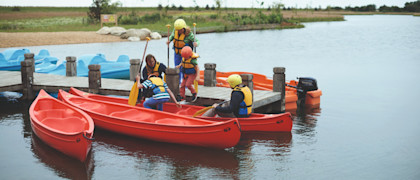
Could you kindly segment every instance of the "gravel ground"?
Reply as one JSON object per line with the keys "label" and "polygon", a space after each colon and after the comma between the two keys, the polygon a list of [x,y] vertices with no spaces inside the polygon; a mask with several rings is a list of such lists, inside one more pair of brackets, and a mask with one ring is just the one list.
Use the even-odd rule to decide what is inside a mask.
{"label": "gravel ground", "polygon": [[19,47],[49,45],[71,44],[90,43],[115,42],[127,41],[127,39],[122,39],[118,36],[108,35],[103,35],[97,34],[93,31],[74,31],[70,32],[26,32],[12,33],[0,32],[0,48]]}

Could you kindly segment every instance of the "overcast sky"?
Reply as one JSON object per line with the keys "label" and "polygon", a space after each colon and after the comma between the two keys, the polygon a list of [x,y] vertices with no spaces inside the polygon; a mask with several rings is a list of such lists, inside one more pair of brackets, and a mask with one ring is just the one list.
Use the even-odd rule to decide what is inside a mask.
{"label": "overcast sky", "polygon": [[[357,6],[365,6],[371,4],[375,4],[378,9],[381,5],[391,6],[395,6],[404,7],[405,2],[414,2],[417,0],[221,0],[222,4],[222,7],[260,7],[261,2],[265,2],[263,6],[265,8],[271,5],[276,2],[279,2],[283,4],[287,7],[296,7],[301,8],[310,7],[314,8],[316,7],[320,7],[324,8],[328,6],[337,6],[341,7],[350,6],[354,7]],[[88,7],[92,5],[93,0],[0,0],[0,6],[39,6],[70,7]],[[204,8],[207,4],[211,7],[216,4],[214,0],[119,0],[123,5],[125,7],[157,7],[160,3],[164,6],[173,4],[178,7],[180,4],[184,7],[193,7],[197,5]],[[111,0],[111,2],[117,2],[117,0]]]}

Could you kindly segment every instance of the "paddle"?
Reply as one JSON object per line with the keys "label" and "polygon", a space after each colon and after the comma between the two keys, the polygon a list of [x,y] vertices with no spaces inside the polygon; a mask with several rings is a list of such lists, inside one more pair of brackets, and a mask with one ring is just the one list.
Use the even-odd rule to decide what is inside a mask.
{"label": "paddle", "polygon": [[[169,62],[169,45],[168,43],[167,51],[167,63],[168,69],[170,67]],[[169,43],[169,35],[170,37],[169,30],[171,25],[167,24],[166,27],[168,28],[167,35],[168,41]],[[166,83],[166,72],[164,76],[164,80]]]}
{"label": "paddle", "polygon": [[[139,90],[137,86],[137,83],[140,83],[136,81],[133,85],[130,92],[128,102],[129,105],[135,106],[136,103],[138,98]],[[145,53],[147,48],[148,42],[151,39],[148,37],[146,38],[147,42],[146,40],[146,45],[144,51],[144,52],[141,63],[140,64],[140,68],[139,72],[140,72],[141,72],[142,62],[143,64]],[[140,74],[142,73],[140,73],[138,73]]]}
{"label": "paddle", "polygon": [[[195,113],[194,114],[192,117],[195,117],[203,114],[207,111],[213,108],[213,106],[209,106],[204,108],[200,110],[199,110]],[[229,101],[224,101],[217,104],[220,105]]]}
{"label": "paddle", "polygon": [[[170,67],[169,62],[169,45],[168,43],[167,52],[167,56],[168,62],[167,60],[168,64],[167,62],[168,69]],[[168,42],[169,42],[169,38],[170,34],[169,33],[169,29],[171,25],[167,24],[166,26],[168,30],[167,33]]]}
{"label": "paddle", "polygon": [[[196,80],[194,80],[194,88],[196,92],[197,94],[198,92],[198,81]],[[193,23],[194,31],[194,43],[196,40],[196,23]],[[193,44],[194,52],[195,53],[196,52],[196,48]],[[199,75],[199,72],[197,72],[197,75]]]}
{"label": "paddle", "polygon": [[192,117],[195,117],[203,114],[207,111],[213,108],[213,106],[209,106],[204,108],[200,110],[199,110],[195,113],[194,114]]}
{"label": "paddle", "polygon": [[137,86],[137,80],[133,85],[131,89],[128,101],[128,104],[132,106],[136,106],[134,105],[136,104],[139,92],[139,90]]}

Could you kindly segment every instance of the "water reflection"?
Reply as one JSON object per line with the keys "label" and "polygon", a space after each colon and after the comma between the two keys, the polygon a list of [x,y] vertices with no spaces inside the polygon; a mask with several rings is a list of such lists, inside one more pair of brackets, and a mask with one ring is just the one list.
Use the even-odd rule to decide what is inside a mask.
{"label": "water reflection", "polygon": [[52,148],[43,142],[34,134],[31,137],[31,150],[34,154],[37,159],[42,163],[53,170],[57,175],[64,178],[73,179],[78,179],[82,180],[87,179],[91,179],[94,171],[94,164],[93,151],[91,151],[87,157],[86,161],[83,163],[75,159],[65,155],[62,153]]}
{"label": "water reflection", "polygon": [[24,138],[28,138],[32,134],[31,129],[29,113],[29,109],[31,102],[24,102],[20,101],[17,99],[9,99],[11,98],[0,97],[0,124],[4,119],[8,119],[5,117],[12,115],[17,115],[22,117],[11,118],[18,120],[23,119],[23,134]]}
{"label": "water reflection", "polygon": [[[203,169],[210,169],[213,173],[217,172],[216,176],[228,177],[237,176],[238,168],[238,161],[233,153],[223,150],[173,144],[156,142],[135,138],[97,129],[95,133],[96,139],[94,150],[101,150],[118,152],[118,154],[134,157],[138,159],[139,167],[146,167],[148,172],[154,172],[159,165],[163,163],[170,168],[165,169],[171,172],[166,172],[163,174],[170,174],[171,178],[177,179],[188,178],[194,178],[201,174],[200,177],[208,175],[205,171],[198,171],[198,168]],[[145,166],[141,164],[146,163]]]}
{"label": "water reflection", "polygon": [[[241,135],[241,139],[237,146],[235,146],[234,151],[237,156],[238,156],[241,163],[240,168],[240,179],[255,179],[259,168],[262,168],[268,171],[279,168],[277,165],[283,163],[287,161],[287,157],[289,157],[292,146],[292,132],[246,132]],[[266,177],[266,178],[272,179],[277,177]]]}
{"label": "water reflection", "polygon": [[315,134],[315,129],[317,121],[317,118],[320,116],[321,112],[321,108],[319,107],[307,107],[303,108],[298,108],[295,115],[292,114],[292,115],[294,122],[294,126],[293,128],[295,133],[298,134],[306,136],[314,136]]}

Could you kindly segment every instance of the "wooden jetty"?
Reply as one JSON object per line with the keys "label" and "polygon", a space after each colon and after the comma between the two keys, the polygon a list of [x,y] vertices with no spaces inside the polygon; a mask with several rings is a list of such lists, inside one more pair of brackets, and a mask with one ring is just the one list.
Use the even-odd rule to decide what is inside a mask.
{"label": "wooden jetty", "polygon": [[[0,71],[0,92],[7,91],[23,92],[22,98],[26,100],[33,100],[36,94],[39,90],[44,89],[48,92],[56,92],[60,89],[68,90],[71,86],[88,92],[106,95],[115,95],[128,96],[133,85],[133,80],[138,70],[140,60],[136,59],[129,60],[131,64],[130,71],[130,80],[101,78],[100,73],[100,65],[89,65],[89,77],[76,77],[75,57],[67,57],[67,69],[66,76],[37,73],[34,73],[33,53],[25,54],[25,60],[21,62],[21,71]],[[254,111],[263,113],[278,112],[284,112],[284,97],[285,87],[285,78],[284,74],[285,68],[276,66],[273,70],[274,74],[273,79],[273,91],[253,90],[252,74],[241,74],[244,84],[250,87],[253,93],[254,101]],[[204,73],[204,85],[199,85],[198,100],[193,104],[200,105],[210,105],[217,102],[225,101],[230,99],[231,89],[223,87],[216,87],[216,64],[206,63]],[[169,88],[177,95],[179,91],[179,69],[172,68],[168,68],[166,72],[166,78]],[[190,92],[186,90],[186,96],[191,96]]]}

